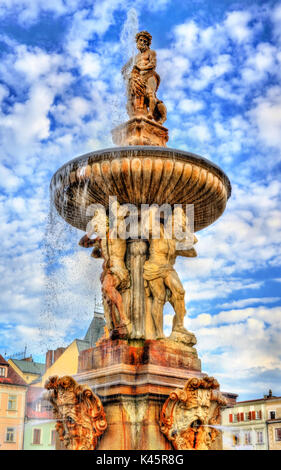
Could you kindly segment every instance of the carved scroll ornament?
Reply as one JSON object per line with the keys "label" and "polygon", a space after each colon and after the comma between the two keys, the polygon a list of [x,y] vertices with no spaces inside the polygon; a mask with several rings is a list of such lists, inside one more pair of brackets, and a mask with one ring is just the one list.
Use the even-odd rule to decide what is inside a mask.
{"label": "carved scroll ornament", "polygon": [[220,431],[215,427],[220,424],[220,407],[226,404],[226,400],[218,390],[219,386],[218,382],[212,377],[207,377],[201,378],[192,378],[188,380],[183,390],[178,389],[171,393],[169,397],[166,401],[161,412],[160,423],[161,430],[166,436],[176,450],[210,450],[212,443],[219,437]]}
{"label": "carved scroll ornament", "polygon": [[79,385],[72,377],[68,376],[61,377],[53,376],[45,383],[45,388],[50,391],[44,398],[50,401],[53,406],[54,416],[57,421],[56,428],[60,440],[68,450],[93,450],[96,448],[99,436],[101,436],[107,427],[106,419],[103,407],[99,398],[94,394],[90,388],[84,385]]}

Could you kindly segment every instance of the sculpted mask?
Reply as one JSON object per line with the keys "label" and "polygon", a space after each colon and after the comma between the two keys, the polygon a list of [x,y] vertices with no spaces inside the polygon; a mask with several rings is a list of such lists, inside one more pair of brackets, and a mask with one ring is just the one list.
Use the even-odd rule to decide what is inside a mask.
{"label": "sculpted mask", "polygon": [[49,392],[44,398],[50,401],[53,406],[54,414],[57,420],[56,429],[60,439],[68,450],[94,450],[97,445],[98,437],[105,431],[107,424],[103,407],[99,398],[94,394],[90,388],[84,385],[79,385],[71,376],[65,376],[61,378],[53,376],[46,382],[45,387]]}
{"label": "sculpted mask", "polygon": [[188,380],[183,390],[176,390],[170,394],[163,407],[160,420],[161,431],[163,432],[176,450],[208,450],[219,435],[216,425],[220,424],[220,407],[226,404],[226,401],[221,393],[217,390],[219,386],[218,382],[212,377],[207,377],[201,378],[192,378]]}

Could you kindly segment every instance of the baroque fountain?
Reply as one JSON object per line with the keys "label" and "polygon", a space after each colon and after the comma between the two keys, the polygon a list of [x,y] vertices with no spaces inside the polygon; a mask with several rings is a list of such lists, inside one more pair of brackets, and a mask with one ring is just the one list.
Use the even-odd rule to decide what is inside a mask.
{"label": "baroque fountain", "polygon": [[[101,281],[106,326],[104,335],[94,347],[80,353],[78,374],[74,377],[51,377],[46,385],[48,397],[54,408],[59,437],[66,449],[119,450],[220,449],[221,437],[217,426],[220,422],[220,407],[226,403],[219,389],[218,381],[201,372],[201,362],[197,355],[195,335],[184,328],[185,306],[185,292],[174,266],[177,256],[188,257],[198,256],[194,247],[197,241],[194,233],[208,226],[222,215],[231,192],[229,179],[218,166],[200,156],[167,147],[168,129],[163,126],[166,119],[166,106],[157,97],[160,78],[156,71],[156,53],[150,47],[152,37],[146,30],[136,34],[136,42],[139,53],[123,67],[122,74],[127,80],[127,110],[130,120],[112,130],[112,138],[116,147],[89,153],[69,161],[55,173],[51,182],[51,190],[56,210],[69,224],[85,232],[79,243],[84,248],[92,247],[91,257],[104,259]],[[166,338],[163,331],[163,309],[166,302],[170,303],[174,311],[172,333]]]}

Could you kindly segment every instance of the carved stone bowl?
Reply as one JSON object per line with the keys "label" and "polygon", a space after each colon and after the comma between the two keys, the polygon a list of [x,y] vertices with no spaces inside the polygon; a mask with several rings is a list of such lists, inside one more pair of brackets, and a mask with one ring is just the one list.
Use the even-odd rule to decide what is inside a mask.
{"label": "carved stone bowl", "polygon": [[94,203],[100,203],[108,208],[109,196],[116,196],[119,203],[131,203],[139,206],[143,203],[150,204],[155,203],[160,205],[164,203],[175,204],[194,204],[194,230],[198,231],[208,226],[222,215],[231,192],[231,185],[229,179],[219,167],[208,160],[195,154],[169,148],[145,146],[130,146],[105,149],[89,153],[76,158],[62,166],[54,175],[51,181],[51,192],[55,206],[60,215],[71,225],[84,231],[91,216],[86,215],[87,207]]}

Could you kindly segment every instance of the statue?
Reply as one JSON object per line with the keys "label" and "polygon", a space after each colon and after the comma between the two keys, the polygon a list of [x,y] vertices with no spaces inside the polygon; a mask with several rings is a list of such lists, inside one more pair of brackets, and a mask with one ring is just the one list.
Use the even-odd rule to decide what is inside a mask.
{"label": "statue", "polygon": [[206,376],[202,378],[192,378],[187,381],[183,390],[174,390],[164,404],[161,414],[160,421],[161,430],[166,436],[176,450],[209,450],[218,437],[220,433],[216,426],[220,424],[220,407],[226,404],[226,400],[218,390],[219,386],[218,382],[212,377]]}
{"label": "statue", "polygon": [[[181,338],[183,342],[196,344],[195,337],[184,328],[184,317],[186,313],[184,296],[185,292],[174,266],[177,256],[192,257],[197,256],[196,250],[192,247],[185,248],[179,247],[174,233],[175,225],[175,217],[173,214],[172,219],[172,226],[173,234],[172,238],[165,238],[164,224],[160,223],[160,238],[154,239],[152,236],[152,228],[153,220],[150,221],[149,234],[150,238],[149,255],[148,260],[144,263],[143,276],[145,281],[146,293],[147,296],[152,296],[151,314],[155,325],[156,335],[158,339],[164,338],[163,327],[163,308],[166,301],[170,302],[175,312],[173,322],[171,339],[176,339]],[[182,217],[183,229],[186,227],[186,221],[185,215],[182,211]],[[197,242],[197,238],[193,234],[189,234],[192,238],[192,244]]]}
{"label": "statue", "polygon": [[122,69],[122,73],[125,79],[128,68],[134,65],[128,78],[128,96],[127,111],[130,118],[136,116],[146,116],[148,120],[153,120],[162,125],[165,121],[167,117],[167,112],[164,103],[158,99],[156,95],[160,82],[160,78],[156,71],[156,52],[150,49],[150,45],[153,37],[146,31],[141,31],[136,36],[136,42],[139,52],[136,56],[134,62],[132,57]]}
{"label": "statue", "polygon": [[107,427],[106,419],[103,407],[99,398],[94,394],[90,388],[84,385],[79,385],[71,376],[65,376],[60,378],[57,376],[53,376],[45,383],[45,387],[49,392],[43,397],[53,405],[54,416],[57,421],[56,428],[60,441],[62,441],[67,450],[93,450],[97,448],[98,439],[104,432]]}
{"label": "statue", "polygon": [[[130,279],[129,272],[125,264],[126,240],[118,237],[118,231],[119,225],[123,222],[124,216],[119,216],[117,222],[117,229],[109,229],[108,224],[108,219],[106,216],[106,238],[97,237],[91,240],[90,237],[94,232],[99,232],[100,227],[100,223],[105,222],[99,220],[98,214],[95,214],[90,224],[91,228],[91,232],[89,232],[80,239],[79,245],[87,248],[94,247],[91,256],[95,258],[104,258],[102,276],[101,274],[102,291],[104,299],[105,313],[106,320],[111,336],[122,337],[127,337],[130,327],[130,322],[125,310],[121,293],[130,287]],[[118,313],[116,316],[116,309]]]}

